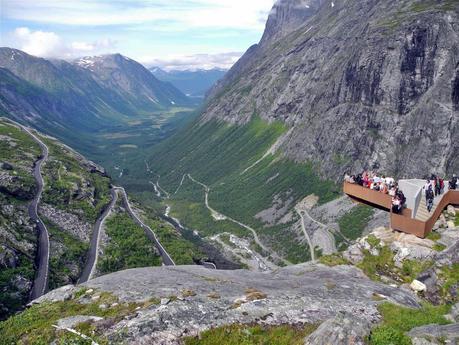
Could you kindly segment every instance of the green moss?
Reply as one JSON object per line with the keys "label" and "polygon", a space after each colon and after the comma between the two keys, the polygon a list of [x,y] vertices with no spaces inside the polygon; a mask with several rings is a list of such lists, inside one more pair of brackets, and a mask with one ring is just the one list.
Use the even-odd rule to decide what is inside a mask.
{"label": "green moss", "polygon": [[287,325],[270,327],[268,326],[261,326],[231,325],[210,330],[202,333],[199,338],[189,337],[184,339],[185,345],[213,345],[217,344],[224,345],[299,345],[304,343],[304,338],[313,332],[318,327],[314,325],[296,326]]}
{"label": "green moss", "polygon": [[84,295],[85,295],[85,294],[87,290],[86,288],[81,288],[81,289],[77,291],[74,295],[75,298],[77,299]]}
{"label": "green moss", "polygon": [[429,233],[426,237],[426,238],[431,240],[433,241],[437,241],[441,239],[441,235],[439,233],[435,232],[434,233],[433,231]]}
{"label": "green moss", "polygon": [[400,306],[389,303],[383,303],[378,308],[382,316],[382,322],[379,326],[372,330],[369,340],[369,345],[411,345],[411,339],[405,333],[416,327],[431,324],[437,324],[444,325],[450,323],[443,316],[449,312],[450,306],[443,305],[441,306],[434,306],[427,304],[423,304],[421,308],[417,309],[413,309]]}
{"label": "green moss", "polygon": [[438,252],[440,252],[446,249],[447,248],[446,246],[442,244],[436,243],[433,247],[434,250]]}
{"label": "green moss", "polygon": [[379,239],[375,236],[371,234],[371,235],[368,236],[366,240],[371,247],[373,248],[378,247],[381,243],[380,239]]}
{"label": "green moss", "polygon": [[417,278],[420,273],[421,273],[433,265],[433,262],[428,261],[424,262],[423,261],[405,260],[402,265],[401,274],[402,272],[402,280],[403,278],[406,283],[408,283]]}
{"label": "green moss", "polygon": [[380,275],[394,268],[395,266],[393,261],[394,255],[391,250],[387,247],[381,247],[379,255],[373,256],[368,251],[364,251],[364,260],[356,266],[360,267],[368,277],[374,280],[380,280]]}
{"label": "green moss", "polygon": [[410,10],[414,12],[422,12],[435,10],[452,11],[456,10],[458,9],[458,5],[457,1],[453,0],[449,0],[439,2],[434,0],[422,0],[418,2],[413,4],[412,5],[410,9]]}
{"label": "green moss", "polygon": [[319,262],[323,264],[331,267],[336,266],[342,265],[346,265],[351,264],[340,254],[333,254],[329,255],[322,256],[319,258]]}

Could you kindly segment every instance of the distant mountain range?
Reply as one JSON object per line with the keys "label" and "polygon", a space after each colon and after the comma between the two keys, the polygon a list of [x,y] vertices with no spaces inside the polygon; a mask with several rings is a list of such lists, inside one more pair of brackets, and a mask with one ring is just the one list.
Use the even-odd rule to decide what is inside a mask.
{"label": "distant mountain range", "polygon": [[116,125],[133,118],[177,106],[189,106],[193,104],[191,100],[171,84],[157,79],[147,69],[137,62],[119,54],[83,58],[70,62],[59,60],[48,60],[29,55],[19,50],[8,48],[0,48],[0,114],[72,142],[81,141],[80,136],[86,133],[93,133],[99,129]]}
{"label": "distant mountain range", "polygon": [[201,69],[193,71],[194,70],[182,70],[184,71],[176,70],[166,71],[158,67],[154,67],[149,69],[157,79],[165,82],[169,82],[189,97],[204,98],[209,89],[219,80],[224,77],[227,71],[223,69],[217,69],[205,70]]}

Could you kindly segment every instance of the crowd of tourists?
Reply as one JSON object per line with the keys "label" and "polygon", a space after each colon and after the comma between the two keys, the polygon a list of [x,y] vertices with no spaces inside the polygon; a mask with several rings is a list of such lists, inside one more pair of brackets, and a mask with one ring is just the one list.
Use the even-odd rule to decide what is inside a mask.
{"label": "crowd of tourists", "polygon": [[[372,171],[365,171],[360,174],[354,175],[346,174],[344,178],[345,182],[356,184],[375,191],[390,195],[392,198],[392,212],[400,214],[402,212],[406,202],[406,198],[394,178],[384,176]],[[432,209],[435,197],[444,193],[445,187],[445,180],[436,175],[432,174],[430,178],[426,179],[426,183],[423,188],[425,195],[427,208],[430,213]],[[458,178],[454,173],[448,184],[449,190],[454,190],[458,189]]]}
{"label": "crowd of tourists", "polygon": [[[432,174],[430,178],[426,180],[426,184],[424,186],[424,190],[426,201],[428,211],[431,212],[434,202],[434,198],[439,195],[443,195],[445,187],[445,183],[444,179],[443,179],[438,176]],[[449,182],[449,186],[448,186],[450,190],[456,190],[457,188],[458,179],[454,173],[453,176]]]}
{"label": "crowd of tourists", "polygon": [[372,171],[365,171],[360,174],[354,175],[346,174],[344,180],[349,183],[357,184],[363,187],[379,192],[390,195],[392,198],[392,211],[397,214],[401,214],[406,202],[406,198],[402,191],[399,188],[397,183],[394,178],[381,175],[376,172]]}

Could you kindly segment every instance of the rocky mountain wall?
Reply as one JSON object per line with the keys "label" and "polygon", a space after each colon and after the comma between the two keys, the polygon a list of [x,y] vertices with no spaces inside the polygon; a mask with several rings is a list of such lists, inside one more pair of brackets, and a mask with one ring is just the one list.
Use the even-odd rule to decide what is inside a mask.
{"label": "rocky mountain wall", "polygon": [[[218,118],[231,123],[244,124],[255,114],[270,122],[281,121],[293,128],[279,151],[296,161],[312,161],[317,163],[328,177],[337,178],[346,170],[355,171],[365,168],[375,168],[399,176],[421,176],[434,172],[442,174],[459,170],[459,162],[453,158],[458,154],[459,48],[459,28],[458,3],[454,1],[440,1],[428,5],[425,1],[406,0],[394,2],[381,0],[365,1],[348,0],[317,2],[317,13],[307,16],[304,9],[295,15],[294,8],[298,1],[280,1],[291,6],[281,15],[282,21],[273,19],[271,14],[262,42],[248,51],[215,89],[208,101],[203,120]],[[286,34],[279,40],[272,32]],[[304,18],[300,25],[297,18]]]}

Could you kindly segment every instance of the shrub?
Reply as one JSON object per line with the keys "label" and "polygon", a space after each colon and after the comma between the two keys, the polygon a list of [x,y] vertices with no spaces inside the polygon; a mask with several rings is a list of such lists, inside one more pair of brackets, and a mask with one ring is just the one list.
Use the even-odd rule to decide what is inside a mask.
{"label": "shrub", "polygon": [[325,265],[332,267],[342,265],[347,265],[350,263],[340,254],[332,254],[330,255],[322,256],[319,258],[319,262]]}
{"label": "shrub", "polygon": [[369,345],[411,345],[411,339],[405,333],[416,327],[431,324],[437,324],[444,325],[450,322],[443,316],[449,312],[450,306],[445,305],[437,306],[433,306],[427,303],[423,304],[421,308],[415,309],[400,306],[389,303],[382,303],[378,308],[382,316],[382,321],[381,325],[373,329],[369,337]]}
{"label": "shrub", "polygon": [[371,247],[373,248],[379,246],[381,242],[377,237],[373,235],[369,235],[366,240]]}

